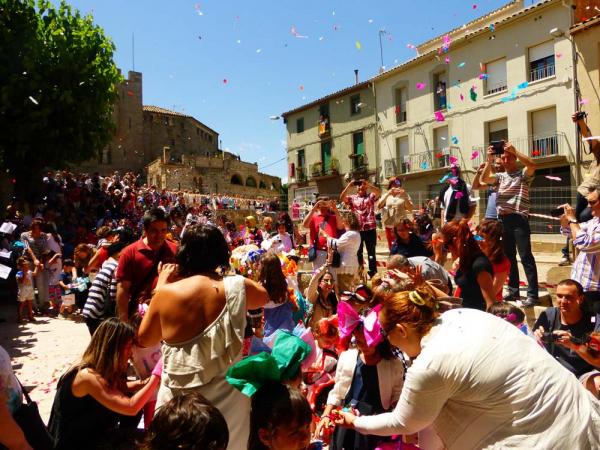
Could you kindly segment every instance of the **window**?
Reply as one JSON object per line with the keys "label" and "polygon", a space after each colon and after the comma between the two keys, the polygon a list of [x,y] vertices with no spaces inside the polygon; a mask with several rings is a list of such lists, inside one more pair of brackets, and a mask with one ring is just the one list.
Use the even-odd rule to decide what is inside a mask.
{"label": "window", "polygon": [[488,95],[500,92],[506,91],[507,87],[506,60],[507,59],[503,58],[489,63],[486,66],[487,79],[485,81],[485,93]]}
{"label": "window", "polygon": [[331,141],[326,141],[321,144],[321,154],[322,170],[326,173],[330,170],[331,166]]}
{"label": "window", "polygon": [[305,156],[305,150],[303,149],[297,151],[297,167],[300,168],[304,168],[306,163]]}
{"label": "window", "polygon": [[233,175],[231,178],[231,184],[236,185],[243,185],[241,177],[238,175]]}
{"label": "window", "polygon": [[358,169],[366,166],[365,152],[364,141],[364,135],[362,131],[361,132],[353,133],[352,139],[353,143],[353,152],[352,156],[353,166],[353,171]]}
{"label": "window", "polygon": [[298,118],[296,121],[296,127],[297,133],[301,133],[304,132],[304,118],[302,117],[303,118]]}
{"label": "window", "polygon": [[330,132],[330,125],[329,108],[328,104],[324,104],[319,107],[319,119],[318,132],[320,137],[325,137],[329,136]]}
{"label": "window", "polygon": [[450,151],[448,141],[448,126],[445,126],[434,129],[435,154],[433,156],[433,168],[441,168],[450,166]]}
{"label": "window", "polygon": [[297,161],[296,174],[295,174],[297,181],[301,182],[306,180],[306,167],[305,150],[301,149],[297,151]]}
{"label": "window", "polygon": [[507,119],[503,118],[495,121],[488,122],[488,143],[495,141],[499,141],[501,140],[508,141],[508,132]]}
{"label": "window", "polygon": [[212,135],[209,134],[208,136],[208,140],[211,144],[213,142],[213,138]]}
{"label": "window", "polygon": [[267,189],[267,187],[264,181],[265,180],[261,180],[259,183],[259,188],[262,189]]}
{"label": "window", "polygon": [[407,88],[400,88],[395,90],[395,108],[396,122],[397,124],[401,123],[406,122],[407,118],[406,100],[407,100]]}
{"label": "window", "polygon": [[246,180],[246,186],[249,187],[256,187],[257,185],[256,180],[252,177],[248,176]]}
{"label": "window", "polygon": [[198,128],[196,128],[196,134],[199,135],[200,135],[200,129]]}
{"label": "window", "polygon": [[447,80],[445,71],[434,75],[434,106],[436,111],[443,110],[447,108]]}
{"label": "window", "polygon": [[529,81],[534,81],[550,77],[555,75],[555,65],[554,46],[553,41],[549,41],[542,44],[529,48]]}
{"label": "window", "polygon": [[541,110],[532,112],[531,117],[532,135],[529,142],[530,148],[530,156],[535,157],[542,157],[558,155],[558,140],[556,130],[556,108],[552,107]]}
{"label": "window", "polygon": [[409,145],[408,136],[404,136],[396,138],[396,158],[398,162],[397,165],[397,173],[405,173],[410,172],[410,166]]}
{"label": "window", "polygon": [[355,95],[351,97],[350,98],[350,114],[353,115],[360,114],[361,110],[361,108],[360,95]]}

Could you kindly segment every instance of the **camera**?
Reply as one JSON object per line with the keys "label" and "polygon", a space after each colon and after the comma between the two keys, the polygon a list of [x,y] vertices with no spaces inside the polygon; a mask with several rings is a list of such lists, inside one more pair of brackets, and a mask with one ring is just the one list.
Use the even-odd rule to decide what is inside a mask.
{"label": "camera", "polygon": [[560,337],[552,332],[544,332],[542,335],[541,340],[543,343],[550,344],[557,341]]}
{"label": "camera", "polygon": [[497,141],[493,141],[489,144],[491,145],[493,149],[493,153],[496,155],[500,155],[504,153],[504,144],[505,144],[504,140],[501,140]]}
{"label": "camera", "polygon": [[579,111],[575,113],[575,120],[581,120],[587,117],[587,113],[583,111]]}
{"label": "camera", "polygon": [[562,208],[555,208],[550,211],[550,215],[553,217],[559,217],[563,215],[564,213],[564,209]]}

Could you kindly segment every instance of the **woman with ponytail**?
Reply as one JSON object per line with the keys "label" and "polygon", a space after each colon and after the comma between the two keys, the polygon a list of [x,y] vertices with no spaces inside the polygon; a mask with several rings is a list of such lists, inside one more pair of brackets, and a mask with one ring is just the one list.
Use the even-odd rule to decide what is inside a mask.
{"label": "woman with ponytail", "polygon": [[[419,448],[445,448],[449,450],[464,450],[488,448],[566,448],[577,449],[600,448],[600,405],[574,377],[565,375],[564,369],[556,363],[551,355],[508,322],[490,314],[471,309],[454,309],[440,314],[429,287],[425,286],[415,290],[388,294],[383,300],[379,318],[382,332],[390,343],[412,359],[412,365],[408,368],[399,401],[392,412],[357,417],[344,411],[334,423],[353,429],[360,434],[381,436],[419,434]],[[423,431],[433,433],[434,429],[438,442],[426,442]]]}
{"label": "woman with ponytail", "polygon": [[445,224],[441,231],[443,243],[447,249],[451,252],[453,260],[459,258],[459,264],[455,276],[455,282],[460,290],[460,296],[463,300],[463,307],[485,310],[492,306],[496,298],[493,285],[493,270],[490,261],[481,250],[470,230],[466,219],[459,222],[453,221]]}

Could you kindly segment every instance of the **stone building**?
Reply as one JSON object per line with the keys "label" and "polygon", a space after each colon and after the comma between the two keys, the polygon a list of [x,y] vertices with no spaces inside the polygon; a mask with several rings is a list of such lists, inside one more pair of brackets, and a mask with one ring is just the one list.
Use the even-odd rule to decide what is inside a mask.
{"label": "stone building", "polygon": [[82,165],[81,169],[97,171],[104,175],[115,170],[143,172],[147,164],[162,156],[163,146],[171,147],[171,157],[175,160],[185,154],[214,155],[218,153],[219,134],[193,117],[160,107],[143,104],[143,92],[142,73],[130,71],[126,80],[118,87],[119,99],[114,107],[113,116],[115,130],[112,142],[105,147],[98,159],[90,161]]}
{"label": "stone building", "polygon": [[187,190],[206,194],[215,193],[253,198],[262,197],[270,198],[279,197],[281,185],[280,178],[258,172],[258,164],[241,161],[237,156],[227,152],[210,153],[202,155],[194,154],[182,154],[176,158],[169,147],[164,147],[162,157],[155,160],[147,165],[147,183],[162,188],[174,190]]}

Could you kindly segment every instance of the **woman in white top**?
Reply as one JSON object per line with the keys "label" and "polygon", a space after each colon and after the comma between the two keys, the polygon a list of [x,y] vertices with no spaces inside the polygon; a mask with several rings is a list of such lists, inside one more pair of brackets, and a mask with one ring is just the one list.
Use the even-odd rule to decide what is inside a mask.
{"label": "woman in white top", "polygon": [[340,266],[332,269],[335,273],[339,292],[350,291],[355,283],[359,269],[359,263],[357,254],[361,241],[359,221],[356,215],[352,211],[344,214],[342,218],[345,231],[338,239],[334,238],[328,235],[325,229],[320,229],[319,234],[327,239],[328,248],[337,249],[340,255]]}
{"label": "woman in white top", "polygon": [[407,372],[400,400],[393,412],[372,416],[357,417],[346,413],[340,423],[355,429],[361,433],[381,435],[410,434],[432,425],[446,449],[518,448],[571,449],[600,448],[600,405],[580,383],[546,351],[508,322],[481,311],[470,309],[455,309],[439,315],[427,288],[391,294],[384,301],[379,321],[390,342],[415,360]]}
{"label": "woman in white top", "polygon": [[225,379],[226,369],[240,358],[246,324],[246,309],[260,309],[267,301],[267,292],[261,285],[240,276],[222,277],[216,273],[217,268],[229,265],[229,249],[221,232],[214,226],[198,224],[187,227],[177,257],[179,280],[171,283],[169,278],[174,275],[174,264],[163,267],[159,275],[160,286],[153,297],[139,330],[139,343],[147,348],[162,341],[163,372],[157,400],[156,409],[177,395],[191,391],[198,391],[220,410],[227,422],[230,435],[228,450],[246,450],[248,441],[250,405],[249,399],[230,385]]}
{"label": "woman in white top", "polygon": [[414,206],[407,192],[403,189],[401,180],[396,177],[392,177],[389,182],[387,191],[380,199],[377,206],[382,212],[382,221],[385,228],[387,242],[390,250],[395,239],[394,232],[394,226],[402,220],[407,218]]}

